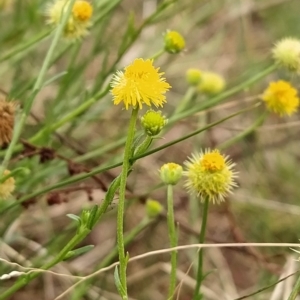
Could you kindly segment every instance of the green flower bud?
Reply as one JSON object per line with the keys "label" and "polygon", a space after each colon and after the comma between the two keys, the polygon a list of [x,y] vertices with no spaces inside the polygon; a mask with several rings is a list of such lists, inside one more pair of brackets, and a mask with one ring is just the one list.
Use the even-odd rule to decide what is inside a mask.
{"label": "green flower bud", "polygon": [[183,172],[182,166],[179,165],[174,163],[167,163],[162,166],[160,170],[160,175],[161,179],[165,184],[170,185],[168,184],[175,185],[176,185],[179,180],[181,179],[182,175],[182,170]]}
{"label": "green flower bud", "polygon": [[147,135],[151,136],[155,136],[158,135],[167,123],[167,119],[163,116],[161,112],[159,111],[148,110],[141,119],[141,123]]}
{"label": "green flower bud", "polygon": [[156,200],[148,199],[146,203],[146,212],[148,217],[150,218],[154,218],[158,216],[163,210],[163,206],[157,201]]}
{"label": "green flower bud", "polygon": [[198,85],[200,83],[201,79],[202,72],[200,70],[192,68],[191,68],[187,70],[186,75],[186,79],[189,84],[193,86],[194,85]]}

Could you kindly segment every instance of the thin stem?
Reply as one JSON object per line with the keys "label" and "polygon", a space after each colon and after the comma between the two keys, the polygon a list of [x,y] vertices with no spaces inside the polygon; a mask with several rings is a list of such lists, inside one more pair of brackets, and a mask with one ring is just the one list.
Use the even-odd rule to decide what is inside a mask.
{"label": "thin stem", "polygon": [[166,52],[164,51],[166,50],[162,49],[160,50],[156,53],[153,55],[152,55],[150,59],[154,60],[158,58],[163,54]]}
{"label": "thin stem", "polygon": [[[124,242],[125,246],[126,246],[133,242],[137,235],[150,225],[155,219],[144,218],[141,222],[128,233],[124,236]],[[101,261],[96,267],[94,270],[99,270],[110,265],[118,255],[118,248],[114,247]],[[96,279],[94,278],[90,278],[85,282],[85,286],[80,289],[76,290],[72,299],[72,300],[81,299],[85,296],[90,284]]]}
{"label": "thin stem", "polygon": [[131,150],[134,138],[136,122],[138,113],[138,108],[132,110],[132,113],[129,126],[128,132],[127,139],[124,151],[124,155],[121,176],[120,188],[119,193],[119,198],[117,220],[117,237],[119,257],[120,267],[120,281],[124,290],[126,295],[122,299],[128,299],[127,294],[126,269],[127,262],[126,260],[124,242],[123,228],[124,218],[124,214],[125,198],[127,177],[130,164]]}
{"label": "thin stem", "polygon": [[267,115],[267,113],[263,113],[259,118],[257,118],[255,122],[250,126],[237,135],[230,139],[224,142],[217,147],[220,149],[225,149],[229,147],[234,144],[243,139],[254,132],[258,127],[262,125]]}
{"label": "thin stem", "polygon": [[61,22],[58,27],[55,33],[51,44],[47,53],[40,71],[36,81],[29,99],[27,99],[24,111],[21,116],[15,127],[10,145],[5,154],[0,170],[0,177],[6,168],[13,153],[15,147],[17,143],[20,136],[28,115],[29,115],[31,108],[35,98],[42,86],[44,78],[50,64],[51,64],[51,60],[54,54],[54,51],[58,43],[60,37],[62,33],[64,27],[71,12],[75,0],[72,0],[69,5],[66,13],[63,17]]}
{"label": "thin stem", "polygon": [[[194,291],[193,300],[199,300],[200,298],[200,290],[201,284],[203,280],[203,248],[201,248],[198,253],[198,266],[196,283],[196,287]],[[205,238],[206,228],[208,213],[209,200],[207,197],[204,202],[203,209],[202,220],[201,229],[199,237],[199,243],[203,245]]]}
{"label": "thin stem", "polygon": [[18,45],[7,53],[6,53],[0,57],[0,62],[2,62],[8,59],[9,59],[19,53],[28,49],[32,46],[37,44],[39,42],[48,37],[51,32],[52,28],[51,30],[47,30],[36,36],[32,39],[28,41],[26,39],[26,42],[20,45]]}
{"label": "thin stem", "polygon": [[300,290],[300,276],[299,276],[297,281],[293,288],[293,289],[288,299],[289,300],[295,300],[299,294]]}
{"label": "thin stem", "polygon": [[175,115],[182,112],[183,111],[187,108],[191,101],[191,100],[195,94],[195,87],[189,87],[186,92],[184,96],[177,107],[176,108],[174,114]]}
{"label": "thin stem", "polygon": [[[74,248],[90,231],[91,230],[83,230],[75,235],[68,243],[53,260],[41,267],[41,269],[45,270],[49,269],[64,259],[66,254]],[[38,277],[41,272],[36,271],[33,273],[31,273],[27,275],[22,276],[15,284],[5,291],[0,295],[0,300],[5,300],[16,292],[21,288],[37,277]]]}
{"label": "thin stem", "polygon": [[[173,198],[173,187],[172,185],[168,185],[167,190],[167,219],[169,235],[170,243],[170,247],[176,247],[177,245],[177,237],[175,225]],[[172,251],[171,254],[171,266],[170,279],[170,283],[168,295],[168,300],[172,300],[175,292],[176,285],[176,281],[177,259],[177,251]]]}

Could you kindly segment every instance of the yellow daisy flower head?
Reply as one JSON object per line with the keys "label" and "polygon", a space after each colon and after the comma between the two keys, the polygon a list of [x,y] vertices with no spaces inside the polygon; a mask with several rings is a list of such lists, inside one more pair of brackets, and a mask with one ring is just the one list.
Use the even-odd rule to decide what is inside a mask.
{"label": "yellow daisy flower head", "polygon": [[185,186],[190,193],[200,196],[202,202],[206,199],[213,203],[221,203],[229,193],[231,193],[233,188],[237,186],[235,179],[237,177],[237,173],[232,168],[236,165],[230,161],[228,156],[223,155],[217,150],[211,150],[207,149],[203,152],[195,153],[185,162],[186,169],[182,174],[187,177]]}
{"label": "yellow daisy flower head", "polygon": [[118,71],[114,76],[111,84],[112,88],[111,92],[113,96],[114,104],[117,105],[122,102],[123,102],[127,110],[130,106],[141,109],[143,104],[145,104],[151,107],[153,105],[157,107],[162,106],[166,102],[165,95],[164,95],[171,87],[162,76],[164,72],[159,72],[159,68],[155,68],[153,65],[153,61],[149,59],[145,60],[140,58],[134,60],[133,63],[126,67],[124,72]]}
{"label": "yellow daisy flower head", "polygon": [[181,52],[185,47],[185,41],[181,34],[176,31],[167,31],[167,32],[164,37],[165,45],[165,50],[170,53],[175,54]]}
{"label": "yellow daisy flower head", "polygon": [[198,89],[199,91],[210,95],[214,95],[219,93],[223,91],[225,87],[225,81],[223,77],[216,73],[212,72],[202,72],[201,75],[200,84],[199,82]]}
{"label": "yellow daisy flower head", "polygon": [[273,57],[275,61],[278,65],[286,68],[290,71],[300,73],[300,40],[295,38],[285,38],[275,44],[274,48],[272,49]]}
{"label": "yellow daisy flower head", "polygon": [[[5,199],[9,197],[14,190],[15,188],[15,179],[12,177],[7,178],[4,182],[0,183],[0,199]],[[10,174],[10,172],[9,170],[5,170],[2,176],[6,176]]]}
{"label": "yellow daisy flower head", "polygon": [[[63,32],[65,38],[74,39],[78,39],[83,37],[88,34],[88,30],[91,25],[91,19],[93,11],[92,5],[87,1],[82,0],[78,0],[74,2],[71,13],[68,19]],[[47,23],[53,26],[58,26],[61,21],[63,15],[66,14],[71,0],[56,0],[49,4],[46,9]]]}
{"label": "yellow daisy flower head", "polygon": [[297,94],[297,90],[288,82],[280,80],[276,82],[271,82],[261,97],[266,104],[268,110],[277,114],[281,116],[287,115],[291,115],[296,112],[299,106],[299,99]]}

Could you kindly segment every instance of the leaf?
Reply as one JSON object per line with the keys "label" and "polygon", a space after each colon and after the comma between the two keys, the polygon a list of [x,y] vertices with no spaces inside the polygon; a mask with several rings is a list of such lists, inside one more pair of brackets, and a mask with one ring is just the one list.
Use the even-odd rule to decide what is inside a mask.
{"label": "leaf", "polygon": [[88,252],[89,251],[94,248],[94,245],[88,245],[83,247],[70,251],[65,255],[64,260],[70,259],[71,258],[76,257],[83,254]]}
{"label": "leaf", "polygon": [[72,214],[67,214],[67,218],[68,216],[69,218],[74,220],[80,224],[81,222],[81,220],[79,216]]}
{"label": "leaf", "polygon": [[119,293],[123,299],[123,297],[126,297],[126,294],[125,289],[124,289],[120,280],[118,268],[118,266],[115,267],[114,276],[115,284]]}

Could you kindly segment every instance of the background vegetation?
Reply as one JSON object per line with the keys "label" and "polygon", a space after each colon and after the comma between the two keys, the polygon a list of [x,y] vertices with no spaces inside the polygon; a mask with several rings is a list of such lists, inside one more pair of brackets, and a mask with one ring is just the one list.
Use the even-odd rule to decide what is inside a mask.
{"label": "background vegetation", "polygon": [[[14,197],[0,202],[1,223],[0,258],[28,267],[39,267],[59,253],[76,231],[75,223],[66,214],[80,215],[81,210],[102,202],[108,185],[120,172],[120,167],[110,167],[121,161],[129,114],[118,106],[112,105],[108,84],[114,71],[122,68],[138,57],[151,57],[163,48],[163,35],[167,29],[176,30],[186,38],[186,50],[179,54],[164,54],[155,61],[155,66],[159,66],[172,86],[162,113],[171,118],[189,88],[184,75],[189,67],[213,71],[223,75],[229,89],[243,83],[264,71],[272,62],[270,50],[278,39],[289,36],[300,37],[299,1],[279,0],[196,0],[164,1],[94,0],[95,11],[91,34],[80,42],[70,43],[62,39],[57,46],[46,79],[61,75],[44,86],[38,94],[8,168],[25,167],[30,173],[17,173]],[[280,118],[272,114],[257,129],[223,150],[236,162],[239,173],[238,188],[225,204],[210,207],[206,241],[213,243],[242,242],[263,242],[296,243],[299,237],[299,169],[299,113],[290,118]],[[145,222],[145,201],[149,196],[166,206],[165,190],[162,186],[157,171],[163,163],[172,161],[181,164],[193,150],[217,147],[254,125],[264,110],[262,106],[231,119],[204,132],[139,160],[128,180],[125,226],[126,233],[140,227],[127,247],[131,256],[169,247],[165,214],[150,222]],[[3,98],[16,99],[24,107],[53,37],[43,15],[46,1],[36,0],[2,1],[0,43],[0,86]],[[289,248],[249,248],[208,249],[205,253],[205,270],[210,272],[203,284],[204,299],[237,299],[269,285],[299,269],[294,254]],[[196,111],[170,124],[160,139],[155,140],[154,148],[187,135],[195,130],[254,104],[269,82],[278,78],[290,80],[298,88],[298,77],[280,71],[276,71],[208,109]],[[116,197],[112,206],[84,241],[75,247],[95,245],[90,251],[54,266],[51,270],[58,273],[86,276],[117,259],[113,251],[116,241]],[[169,253],[149,257],[130,263],[128,267],[128,286],[130,299],[164,300],[168,291],[170,264]],[[179,245],[187,245],[196,242],[200,226],[200,212],[185,191],[182,182],[175,188],[174,196],[176,221],[178,225]],[[8,299],[54,299],[77,281],[73,278],[44,273]],[[119,299],[114,284],[113,270],[109,270],[94,277],[73,289],[64,299]],[[177,299],[190,300],[195,282],[193,269],[197,260],[196,249],[179,251]],[[287,299],[295,280],[295,275],[283,283],[249,297],[249,299]],[[0,274],[6,274],[19,268],[1,261]],[[0,282],[0,295],[16,282],[14,278]],[[199,94],[190,105],[195,108],[209,99]],[[76,110],[85,103],[84,110]],[[0,154],[3,159],[5,149]]]}

